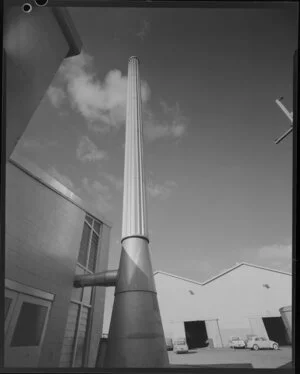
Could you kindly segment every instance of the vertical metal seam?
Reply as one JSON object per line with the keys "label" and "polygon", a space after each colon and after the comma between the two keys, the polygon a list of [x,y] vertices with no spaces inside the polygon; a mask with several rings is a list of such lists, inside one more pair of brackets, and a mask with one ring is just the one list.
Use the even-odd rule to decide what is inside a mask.
{"label": "vertical metal seam", "polygon": [[138,198],[139,210],[138,231],[142,236],[143,232],[143,221],[142,223],[143,217],[142,195],[142,172],[141,157],[142,155],[140,131],[141,131],[141,111],[140,109],[141,99],[139,69],[139,65],[137,62],[137,79],[136,83],[137,87],[137,105],[138,127],[137,131],[138,151],[138,166],[137,164],[138,170],[138,174],[140,177],[138,181],[138,185],[139,193]]}

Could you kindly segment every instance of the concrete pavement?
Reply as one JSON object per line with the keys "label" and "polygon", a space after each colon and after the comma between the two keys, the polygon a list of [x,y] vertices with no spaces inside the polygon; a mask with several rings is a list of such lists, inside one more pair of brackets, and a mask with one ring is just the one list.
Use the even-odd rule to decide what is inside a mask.
{"label": "concrete pavement", "polygon": [[176,354],[172,351],[168,351],[170,364],[175,366],[179,365],[184,366],[212,365],[222,367],[245,367],[252,365],[253,368],[276,368],[288,364],[292,359],[292,347],[281,347],[278,351],[270,350],[264,350],[254,351],[246,349],[239,349],[235,350],[228,348],[220,348],[210,349],[206,348],[189,350],[189,353],[183,354]]}

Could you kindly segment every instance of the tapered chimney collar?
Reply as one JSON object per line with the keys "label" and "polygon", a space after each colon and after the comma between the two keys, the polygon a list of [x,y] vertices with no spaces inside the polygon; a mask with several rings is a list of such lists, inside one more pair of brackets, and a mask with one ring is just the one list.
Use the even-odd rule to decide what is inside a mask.
{"label": "tapered chimney collar", "polygon": [[140,62],[137,56],[131,56],[129,59],[129,61],[133,59],[138,60],[136,61]]}

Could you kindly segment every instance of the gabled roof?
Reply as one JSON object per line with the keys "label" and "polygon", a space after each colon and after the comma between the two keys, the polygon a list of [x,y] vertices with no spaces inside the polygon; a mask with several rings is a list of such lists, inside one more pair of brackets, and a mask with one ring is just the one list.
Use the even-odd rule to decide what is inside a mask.
{"label": "gabled roof", "polygon": [[160,274],[162,274],[172,277],[182,280],[195,284],[200,285],[202,285],[202,283],[198,282],[197,281],[182,277],[169,273],[163,271],[157,270],[159,271],[155,271],[154,274],[155,275],[159,273]]}
{"label": "gabled roof", "polygon": [[257,268],[264,270],[275,272],[291,276],[291,273],[284,272],[279,270],[272,269],[265,267],[248,263],[246,262],[237,263],[237,264],[231,268],[228,269],[217,275],[202,283],[202,285],[203,285],[207,284],[216,279],[244,265],[245,266],[247,266]]}
{"label": "gabled roof", "polygon": [[241,262],[217,275],[201,283],[187,278],[182,277],[172,274],[165,272],[159,270],[154,272],[154,276],[155,275],[159,273],[162,274],[179,279],[203,286],[224,275],[244,265],[245,266],[253,267],[255,268],[259,268],[263,270],[275,272],[291,276],[293,274],[286,272],[285,272],[278,270],[272,269],[265,267],[248,263],[246,262]]}

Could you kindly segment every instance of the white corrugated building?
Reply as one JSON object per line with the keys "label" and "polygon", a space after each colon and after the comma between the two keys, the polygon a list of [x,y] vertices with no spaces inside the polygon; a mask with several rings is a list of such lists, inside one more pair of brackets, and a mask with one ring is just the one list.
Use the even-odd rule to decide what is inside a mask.
{"label": "white corrugated building", "polygon": [[154,272],[160,310],[166,337],[176,338],[186,336],[190,348],[202,347],[207,345],[206,340],[212,339],[214,347],[226,346],[231,336],[239,336],[245,338],[247,334],[255,334],[267,337],[278,342],[282,345],[288,344],[288,339],[279,310],[282,306],[291,305],[292,299],[292,274],[242,262],[203,283],[198,282],[160,271]]}

